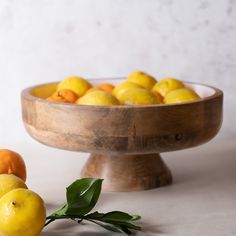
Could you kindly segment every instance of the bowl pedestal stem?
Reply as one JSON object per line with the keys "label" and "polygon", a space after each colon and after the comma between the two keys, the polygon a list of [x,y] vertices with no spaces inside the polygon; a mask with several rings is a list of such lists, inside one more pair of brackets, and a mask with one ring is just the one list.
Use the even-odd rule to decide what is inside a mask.
{"label": "bowl pedestal stem", "polygon": [[87,162],[83,168],[81,174],[81,178],[100,178],[104,179],[103,188],[106,191],[134,191],[145,190],[160,187],[171,183],[172,179],[171,172],[165,164],[159,154],[130,155],[123,155],[91,154]]}

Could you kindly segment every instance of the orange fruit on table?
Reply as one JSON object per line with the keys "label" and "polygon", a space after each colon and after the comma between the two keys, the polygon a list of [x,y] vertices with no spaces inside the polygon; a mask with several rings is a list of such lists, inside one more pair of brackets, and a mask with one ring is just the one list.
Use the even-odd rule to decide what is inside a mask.
{"label": "orange fruit on table", "polygon": [[97,87],[105,91],[112,93],[115,86],[111,84],[107,83],[103,83],[101,84]]}
{"label": "orange fruit on table", "polygon": [[71,90],[67,89],[62,89],[64,90],[60,90],[55,92],[48,98],[47,99],[48,101],[59,102],[71,103],[75,103],[78,98],[78,95],[76,93]]}
{"label": "orange fruit on table", "polygon": [[26,167],[23,158],[17,153],[13,151],[6,149],[0,149],[0,174],[13,174],[17,176],[25,182],[26,180]]}

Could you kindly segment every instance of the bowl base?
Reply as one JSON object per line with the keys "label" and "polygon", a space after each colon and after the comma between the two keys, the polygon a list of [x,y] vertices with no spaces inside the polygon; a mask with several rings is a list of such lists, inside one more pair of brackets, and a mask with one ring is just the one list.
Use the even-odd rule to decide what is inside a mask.
{"label": "bowl base", "polygon": [[100,178],[104,179],[103,186],[103,191],[127,191],[125,192],[135,191],[146,190],[163,186],[170,184],[172,181],[172,176],[170,171],[162,159],[159,154],[130,155],[113,155],[95,154],[91,154],[90,157],[82,170],[81,175],[82,178]]}

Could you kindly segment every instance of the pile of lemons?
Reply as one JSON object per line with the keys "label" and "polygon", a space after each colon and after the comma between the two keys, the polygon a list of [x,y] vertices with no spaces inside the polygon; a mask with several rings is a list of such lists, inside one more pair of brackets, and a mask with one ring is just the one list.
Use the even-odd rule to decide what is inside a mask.
{"label": "pile of lemons", "polygon": [[182,81],[172,78],[165,78],[159,81],[158,81],[152,76],[144,72],[136,71],[129,75],[126,80],[125,80],[116,86],[108,83],[104,83],[94,88],[90,82],[83,78],[79,77],[70,77],[65,79],[58,84],[57,89],[47,100],[57,102],[73,103],[83,105],[136,105],[159,104],[169,104],[187,102],[201,98],[196,92],[191,89],[186,87]]}
{"label": "pile of lemons", "polygon": [[43,200],[39,195],[32,191],[28,189],[25,183],[26,179],[26,169],[24,161],[21,156],[17,153],[13,151],[5,149],[0,149],[0,236],[35,236],[39,235],[43,228],[46,220],[46,211]]}

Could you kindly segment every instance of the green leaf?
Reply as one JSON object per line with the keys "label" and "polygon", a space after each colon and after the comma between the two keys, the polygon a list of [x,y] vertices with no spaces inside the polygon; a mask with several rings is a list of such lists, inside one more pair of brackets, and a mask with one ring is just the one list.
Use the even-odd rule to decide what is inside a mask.
{"label": "green leaf", "polygon": [[137,215],[130,215],[127,213],[119,211],[114,211],[106,213],[102,213],[96,212],[88,214],[93,208],[96,204],[101,192],[102,179],[84,178],[86,179],[81,179],[74,182],[67,188],[67,193],[66,195],[67,199],[67,203],[50,215],[47,218],[45,225],[46,226],[58,219],[71,219],[79,223],[85,220],[92,222],[108,230],[115,232],[124,233],[130,236],[131,232],[130,229],[135,230],[141,230],[141,227],[135,225],[130,222],[132,222],[141,219],[141,217]]}
{"label": "green leaf", "polygon": [[70,185],[67,189],[67,201],[68,207],[66,211],[66,214],[71,214],[75,215],[82,216],[88,213],[93,209],[96,204],[101,192],[101,188],[103,179],[101,179],[83,178],[85,179],[81,179],[77,180]]}
{"label": "green leaf", "polygon": [[68,205],[66,204],[64,205],[52,213],[48,218],[51,218],[59,216],[65,215],[66,212],[68,208]]}
{"label": "green leaf", "polygon": [[124,212],[118,211],[113,211],[105,214],[97,212],[91,213],[93,214],[86,215],[86,219],[89,219],[97,221],[114,225],[117,227],[118,227],[127,233],[128,229],[141,230],[141,227],[135,225],[131,223],[129,223],[139,218],[141,217],[136,215],[134,216],[130,215]]}
{"label": "green leaf", "polygon": [[118,225],[116,225],[104,222],[93,220],[88,220],[110,231],[111,231],[119,233],[125,233],[123,232],[127,233]]}
{"label": "green leaf", "polygon": [[141,216],[137,215],[130,215],[127,213],[119,211],[114,211],[104,214],[105,213],[100,213],[96,211],[96,212],[86,215],[86,217],[99,220],[110,221],[128,221],[126,222],[132,221],[136,221],[141,219]]}
{"label": "green leaf", "polygon": [[107,213],[103,215],[102,219],[105,221],[114,221],[112,222],[118,221],[122,221],[123,223],[123,221],[127,222],[132,220],[133,218],[134,217],[124,212],[118,211],[113,211],[108,213]]}
{"label": "green leaf", "polygon": [[141,219],[141,216],[137,215],[132,215],[132,217],[133,217],[131,221],[136,221]]}
{"label": "green leaf", "polygon": [[128,235],[132,234],[131,233],[131,232],[128,228],[121,226],[122,229],[124,233],[126,233]]}
{"label": "green leaf", "polygon": [[105,214],[104,213],[100,213],[97,211],[95,212],[87,215],[84,217],[96,220],[98,220],[102,219],[102,218]]}

